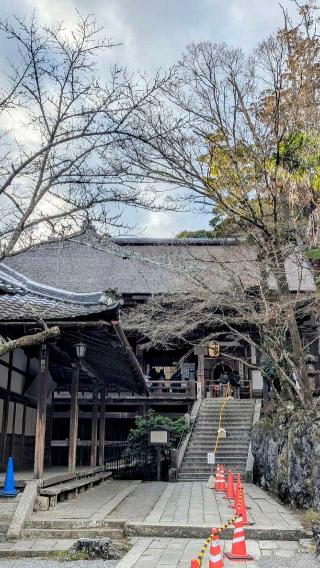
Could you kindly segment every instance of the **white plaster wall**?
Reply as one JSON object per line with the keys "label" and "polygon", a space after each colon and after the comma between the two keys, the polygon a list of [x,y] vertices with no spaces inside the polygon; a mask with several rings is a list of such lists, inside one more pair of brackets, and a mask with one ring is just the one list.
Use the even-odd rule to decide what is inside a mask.
{"label": "white plaster wall", "polygon": [[252,373],[252,389],[255,390],[262,390],[263,388],[263,380],[261,372],[258,370],[253,370]]}

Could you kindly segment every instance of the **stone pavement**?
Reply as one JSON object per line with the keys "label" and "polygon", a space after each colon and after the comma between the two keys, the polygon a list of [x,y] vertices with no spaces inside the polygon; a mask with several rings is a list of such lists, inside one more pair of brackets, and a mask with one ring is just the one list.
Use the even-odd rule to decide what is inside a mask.
{"label": "stone pavement", "polygon": [[[81,527],[80,536],[84,537],[86,528],[105,527],[122,529],[128,536],[202,538],[208,535],[212,527],[218,527],[224,524],[233,516],[233,512],[223,494],[217,493],[210,489],[207,482],[180,482],[171,484],[162,482],[141,483],[136,481],[110,480],[95,488],[80,495],[77,499],[61,502],[52,510],[34,513],[24,529],[24,535],[32,538],[49,537],[56,538],[55,530],[61,530],[61,538],[76,538],[75,530]],[[245,492],[249,523],[247,534],[249,539],[298,540],[306,535],[295,513],[259,488],[251,484],[245,484]],[[224,538],[228,539],[232,538],[233,531],[231,527],[224,532]]]}
{"label": "stone pavement", "polygon": [[[44,556],[53,552],[64,551],[68,551],[76,541],[71,539],[56,540],[52,539],[38,539],[34,540],[30,539],[19,539],[18,541],[0,542],[0,558],[7,558],[19,556],[19,557]],[[0,564],[2,567],[2,561]]]}
{"label": "stone pavement", "polygon": [[[145,519],[145,522],[150,524],[161,523],[171,524],[202,525],[216,527],[224,524],[232,515],[232,511],[229,506],[229,502],[224,498],[224,494],[213,492],[208,486],[208,482],[181,482],[174,484],[168,484],[157,504]],[[257,486],[250,484],[245,484],[245,496],[248,509],[248,520],[255,527],[286,529],[301,529],[301,524],[294,514]]]}
{"label": "stone pavement", "polygon": [[[190,568],[190,560],[197,557],[204,540],[193,539],[147,538],[137,538],[132,548],[122,560],[118,563],[117,568]],[[280,566],[281,559],[292,559],[300,551],[304,552],[309,551],[310,545],[309,541],[294,542],[280,541],[253,541],[247,540],[247,552],[254,557],[254,561],[248,562],[231,562],[225,558],[224,561],[224,568],[230,568],[235,565],[238,568],[254,567],[260,565],[259,561],[267,557],[274,557],[278,559]],[[230,541],[220,541],[222,550],[229,551],[231,545]],[[209,550],[208,548],[203,558],[202,567],[207,568],[208,564]]]}
{"label": "stone pavement", "polygon": [[[40,513],[34,513],[31,519],[45,522],[67,520],[87,520],[91,522],[96,522],[120,519],[124,521],[137,521],[150,525],[176,525],[213,527],[223,525],[232,515],[232,511],[229,507],[229,503],[221,493],[217,493],[208,488],[208,482],[180,482],[171,484],[162,482],[141,483],[134,481],[110,480],[88,492],[81,494],[78,499],[60,502],[54,509]],[[282,505],[276,500],[258,487],[251,484],[245,484],[245,494],[249,521],[254,528],[289,530],[302,529],[301,524],[293,511]]]}
{"label": "stone pavement", "polygon": [[80,493],[78,498],[70,500],[59,502],[56,507],[47,511],[40,513],[34,513],[32,516],[33,519],[40,519],[44,521],[68,519],[73,520],[77,519],[81,520],[100,521],[104,519],[139,485],[140,481],[113,480],[109,480],[81,494]]}

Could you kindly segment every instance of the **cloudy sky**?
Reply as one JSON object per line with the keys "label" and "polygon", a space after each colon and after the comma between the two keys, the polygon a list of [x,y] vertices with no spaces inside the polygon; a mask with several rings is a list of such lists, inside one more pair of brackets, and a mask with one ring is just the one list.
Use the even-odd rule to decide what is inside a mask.
{"label": "cloudy sky", "polygon": [[[250,51],[256,43],[281,24],[281,12],[278,0],[1,0],[0,12],[2,17],[8,17],[13,13],[26,16],[36,9],[41,20],[48,24],[61,19],[71,23],[75,18],[75,9],[79,9],[82,13],[95,13],[100,24],[105,27],[107,35],[122,43],[112,54],[117,61],[130,67],[151,72],[159,68],[165,68],[172,64],[179,56],[188,43],[205,40],[224,41],[230,44],[242,46],[246,50]],[[138,212],[131,212],[130,215],[143,231],[145,236],[173,236],[182,229],[208,228],[208,219],[200,215]],[[293,11],[291,0],[285,0],[281,3]],[[1,57],[6,56],[6,48],[1,43],[0,48]]]}

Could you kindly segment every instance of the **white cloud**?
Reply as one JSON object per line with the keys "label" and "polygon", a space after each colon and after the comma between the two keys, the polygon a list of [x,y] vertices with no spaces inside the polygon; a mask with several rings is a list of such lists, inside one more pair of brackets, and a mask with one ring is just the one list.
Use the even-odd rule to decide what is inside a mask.
{"label": "white cloud", "polygon": [[[133,69],[146,69],[152,73],[159,67],[166,68],[176,60],[188,43],[206,40],[221,41],[241,46],[250,52],[254,45],[281,24],[282,15],[278,0],[183,0],[119,0],[39,0],[2,0],[0,12],[1,17],[8,17],[12,12],[21,15],[31,14],[36,9],[42,22],[48,25],[63,20],[67,26],[72,26],[76,19],[76,8],[83,14],[92,13],[96,15],[98,24],[105,28],[106,34],[123,45],[102,56],[99,62],[99,70],[115,62],[126,65]],[[184,229],[208,228],[208,219],[199,213],[159,213],[131,210],[128,219],[130,224],[145,228],[145,236],[172,236]],[[13,53],[0,36],[0,58],[3,62],[6,56]],[[295,4],[289,0],[283,0],[283,5],[293,13]],[[29,136],[20,129],[19,136]]]}

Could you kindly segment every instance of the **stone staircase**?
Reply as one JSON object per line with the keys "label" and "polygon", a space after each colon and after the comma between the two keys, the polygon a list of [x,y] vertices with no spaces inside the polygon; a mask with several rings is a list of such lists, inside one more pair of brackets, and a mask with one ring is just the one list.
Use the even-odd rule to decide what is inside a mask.
{"label": "stone staircase", "polygon": [[[222,399],[206,399],[202,401],[182,462],[178,475],[179,480],[192,481],[207,480],[211,472],[211,467],[207,462],[207,453],[213,451],[216,438],[220,411],[222,404]],[[255,400],[229,400],[225,407],[222,420],[222,427],[227,431],[227,438],[220,438],[216,458],[216,463],[222,463],[227,468],[231,467],[233,471],[244,475],[245,473],[250,441],[250,433],[252,428],[255,405]]]}
{"label": "stone staircase", "polygon": [[15,512],[21,497],[21,493],[17,493],[19,494],[15,497],[11,498],[0,497],[0,541],[4,541],[6,538],[6,534],[13,516]]}

